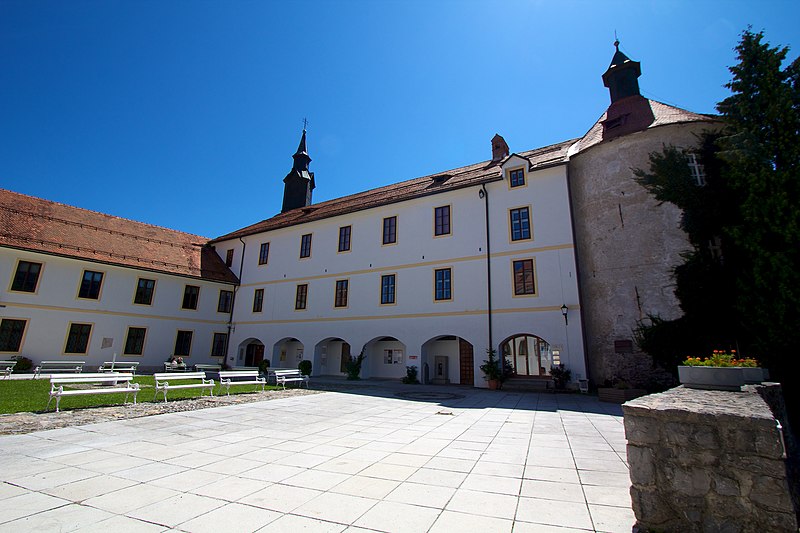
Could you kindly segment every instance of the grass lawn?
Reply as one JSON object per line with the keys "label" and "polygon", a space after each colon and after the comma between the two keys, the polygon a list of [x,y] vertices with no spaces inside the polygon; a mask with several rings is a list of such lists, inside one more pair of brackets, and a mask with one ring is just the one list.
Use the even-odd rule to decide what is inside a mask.
{"label": "grass lawn", "polygon": [[[23,412],[37,412],[44,411],[48,403],[50,386],[49,379],[44,378],[35,380],[20,380],[0,379],[0,414]],[[119,394],[106,394],[71,396],[62,397],[60,404],[61,410],[100,406],[121,405],[125,399],[125,393]],[[137,376],[133,381],[140,384],[140,390],[137,397],[137,403],[153,402],[154,388],[154,378],[150,376]],[[168,395],[169,401],[181,399],[196,398],[201,395],[201,389],[169,390]],[[231,394],[250,393],[261,390],[261,386],[251,385],[231,387]],[[215,396],[220,393],[225,394],[216,381],[214,391]],[[155,401],[163,403],[163,393],[159,393]],[[50,410],[55,411],[55,399],[51,402]],[[276,386],[268,385],[266,390],[277,390]],[[204,389],[203,394],[208,397],[208,391]],[[129,395],[129,402],[132,402],[132,395]]]}

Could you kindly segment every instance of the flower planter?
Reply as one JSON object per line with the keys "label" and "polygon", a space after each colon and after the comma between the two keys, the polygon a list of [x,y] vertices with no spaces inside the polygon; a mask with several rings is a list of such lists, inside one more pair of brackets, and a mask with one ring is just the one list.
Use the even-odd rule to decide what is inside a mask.
{"label": "flower planter", "polygon": [[[721,367],[699,366],[678,366],[679,379],[682,384],[689,388],[709,390],[737,391],[741,391],[741,386],[745,384],[745,374],[742,367]],[[761,375],[763,378],[763,371]]]}
{"label": "flower planter", "polygon": [[741,367],[744,375],[744,380],[745,384],[759,384],[768,379],[768,373],[766,369],[758,367]]}
{"label": "flower planter", "polygon": [[495,390],[499,389],[499,380],[493,379],[489,379],[488,381],[487,379],[488,388],[491,390]]}
{"label": "flower planter", "polygon": [[598,388],[598,399],[603,402],[622,404],[630,400],[646,395],[647,391],[643,389],[620,389],[611,387],[613,388]]}

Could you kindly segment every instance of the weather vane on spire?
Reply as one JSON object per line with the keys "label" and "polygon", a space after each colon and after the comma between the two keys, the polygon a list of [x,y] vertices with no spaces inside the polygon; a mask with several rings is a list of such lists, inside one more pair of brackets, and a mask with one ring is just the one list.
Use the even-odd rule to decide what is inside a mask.
{"label": "weather vane on spire", "polygon": [[304,131],[307,130],[308,121],[304,116],[303,123],[303,129]]}
{"label": "weather vane on spire", "polygon": [[618,38],[616,29],[614,30],[615,40],[614,45],[617,50],[619,49],[619,45],[620,43]]}

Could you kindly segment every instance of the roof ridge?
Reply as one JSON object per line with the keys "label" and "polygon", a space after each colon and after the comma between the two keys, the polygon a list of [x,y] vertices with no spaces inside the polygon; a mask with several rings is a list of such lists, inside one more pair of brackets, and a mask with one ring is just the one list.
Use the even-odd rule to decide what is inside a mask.
{"label": "roof ridge", "polygon": [[[4,188],[0,188],[0,194],[7,193],[28,198],[44,204],[49,204],[81,211],[92,214],[132,223],[199,239],[205,243],[211,240],[206,237],[149,223],[118,216],[68,204],[13,191]],[[48,218],[68,223],[91,227],[107,231],[111,230],[90,224],[72,221],[51,216]],[[162,242],[169,244],[175,244],[168,241],[163,241],[115,230],[114,232],[133,237]],[[17,209],[0,204],[0,207],[9,210],[31,214],[38,216],[48,216]]]}
{"label": "roof ridge", "polygon": [[[380,186],[327,200],[307,206],[306,211],[313,207],[313,212],[328,210],[327,214],[318,218],[301,219],[302,208],[287,211],[234,230],[212,239],[210,243],[241,237],[296,224],[335,216],[356,210],[352,204],[348,207],[337,207],[337,203],[345,206],[348,202],[355,203],[359,210],[413,198],[417,195],[381,202],[371,206],[363,207],[362,204],[369,204],[370,200],[387,192],[394,192],[393,196],[402,197],[409,189],[413,194],[413,188],[440,175],[451,175],[446,183],[456,187],[469,186],[462,184],[471,179],[468,174],[484,171],[486,176],[473,176],[477,179],[486,179],[493,168],[500,169],[500,162],[488,160],[482,161],[409,179]],[[566,149],[574,143],[576,139],[570,139],[518,153],[528,158],[547,153]],[[259,228],[270,223],[274,224],[274,228]],[[447,186],[436,191],[449,190]],[[419,191],[420,196],[429,192]]]}

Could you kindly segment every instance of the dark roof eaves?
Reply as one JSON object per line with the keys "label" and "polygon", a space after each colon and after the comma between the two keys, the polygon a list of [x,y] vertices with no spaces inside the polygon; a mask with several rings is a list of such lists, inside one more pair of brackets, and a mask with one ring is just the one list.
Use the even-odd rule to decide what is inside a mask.
{"label": "dark roof eaves", "polygon": [[[209,241],[211,245],[222,242],[277,230],[312,222],[323,220],[356,212],[363,211],[416,199],[462,189],[479,186],[484,184],[503,180],[502,176],[495,175],[479,179],[462,184],[454,185],[444,188],[431,189],[401,197],[386,200],[367,207],[355,206],[340,211],[332,212],[316,218],[293,219],[265,229],[254,229],[250,231],[235,232]],[[536,167],[537,170],[542,167]]]}
{"label": "dark roof eaves", "polygon": [[56,252],[21,246],[16,246],[5,243],[0,243],[0,248],[6,248],[25,251],[35,253],[56,257],[60,257],[93,263],[132,269],[135,270],[169,275],[196,280],[200,280],[231,285],[239,285],[240,282],[237,276],[231,272],[232,279],[221,279],[204,276],[198,276],[142,266],[137,266],[124,263],[109,261],[66,254],[60,254]]}
{"label": "dark roof eaves", "polygon": [[723,122],[720,120],[716,120],[711,118],[708,120],[680,120],[672,122],[655,125],[642,130],[631,132],[621,136],[608,139],[604,139],[578,151],[571,156],[570,159],[577,157],[593,149],[594,148],[619,139],[632,135],[640,134],[660,128],[670,126],[689,124],[716,123]]}

